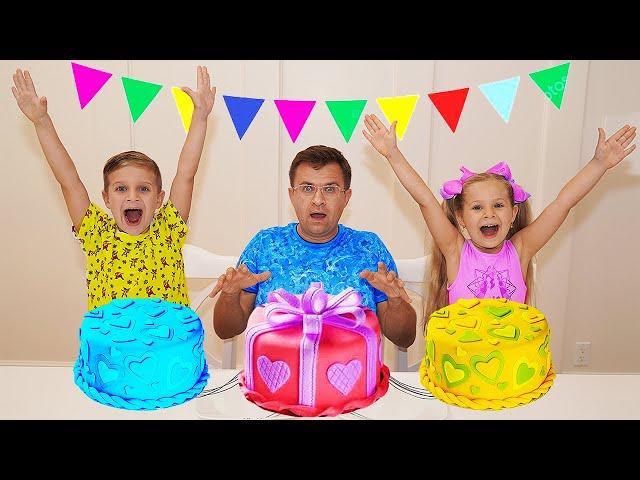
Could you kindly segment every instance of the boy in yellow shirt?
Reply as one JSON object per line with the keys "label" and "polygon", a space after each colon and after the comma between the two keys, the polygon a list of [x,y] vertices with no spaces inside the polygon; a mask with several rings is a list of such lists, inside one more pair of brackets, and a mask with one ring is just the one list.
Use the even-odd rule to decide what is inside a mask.
{"label": "boy in yellow shirt", "polygon": [[29,72],[18,69],[13,76],[14,85],[12,91],[20,109],[33,123],[44,155],[61,188],[73,226],[74,235],[78,238],[87,257],[86,279],[89,310],[105,304],[116,298],[159,298],[189,307],[182,251],[188,229],[186,224],[190,209],[195,175],[199,164],[207,129],[207,119],[214,105],[216,88],[210,88],[210,78],[206,68],[197,66],[197,91],[182,87],[194,103],[192,122],[179,158],[176,175],[172,183],[169,200],[163,205],[164,195],[160,171],[156,163],[145,154],[134,151],[121,152],[107,160],[103,170],[104,189],[102,195],[111,217],[90,200],[86,189],[79,177],[75,165],[58,136],[47,110],[46,97],[38,97]]}

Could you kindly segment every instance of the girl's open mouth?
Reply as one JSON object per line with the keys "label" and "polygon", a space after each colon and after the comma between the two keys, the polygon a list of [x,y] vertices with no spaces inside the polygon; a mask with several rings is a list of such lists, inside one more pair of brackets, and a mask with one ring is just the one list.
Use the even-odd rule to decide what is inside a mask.
{"label": "girl's open mouth", "polygon": [[490,238],[494,237],[497,234],[499,227],[498,225],[486,225],[480,227],[481,232],[485,237]]}

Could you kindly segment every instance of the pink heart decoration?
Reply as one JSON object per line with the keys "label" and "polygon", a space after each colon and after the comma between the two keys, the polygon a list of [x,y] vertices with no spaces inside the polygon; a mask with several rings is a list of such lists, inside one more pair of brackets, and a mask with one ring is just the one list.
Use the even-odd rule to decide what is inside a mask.
{"label": "pink heart decoration", "polygon": [[351,391],[357,380],[362,370],[361,362],[355,359],[346,364],[335,363],[330,366],[327,371],[327,377],[332,386],[333,386],[345,396]]}
{"label": "pink heart decoration", "polygon": [[257,361],[258,369],[260,375],[267,386],[272,393],[276,391],[286,383],[290,376],[290,369],[287,363],[283,361],[278,361],[272,362],[265,356],[260,356]]}

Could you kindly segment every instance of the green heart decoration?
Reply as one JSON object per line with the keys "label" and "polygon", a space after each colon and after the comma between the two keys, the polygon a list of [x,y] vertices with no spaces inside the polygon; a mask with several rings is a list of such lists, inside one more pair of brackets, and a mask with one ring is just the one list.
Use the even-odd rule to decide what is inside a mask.
{"label": "green heart decoration", "polygon": [[450,388],[459,385],[467,380],[470,375],[469,369],[463,364],[457,364],[453,358],[447,354],[444,354],[442,358],[442,367],[446,383]]}
{"label": "green heart decoration", "polygon": [[535,372],[535,368],[531,367],[523,360],[518,366],[516,373],[516,385],[520,386],[527,382],[534,376]]}
{"label": "green heart decoration", "polygon": [[429,340],[428,339],[426,351],[428,360],[429,359],[433,362],[435,362],[435,345],[433,341],[434,340]]}
{"label": "green heart decoration", "polygon": [[519,337],[519,329],[515,326],[510,324],[503,327],[490,329],[488,330],[488,334],[492,336],[497,338],[511,340],[516,341]]}
{"label": "green heart decoration", "polygon": [[549,335],[546,335],[545,339],[538,349],[538,352],[541,357],[543,357],[547,355],[547,349],[549,342]]}
{"label": "green heart decoration", "polygon": [[446,318],[450,317],[449,316],[449,313],[448,308],[445,307],[440,310],[436,311],[431,314],[431,317]]}
{"label": "green heart decoration", "polygon": [[490,314],[495,316],[501,318],[506,316],[512,312],[512,308],[508,307],[500,307],[488,306],[487,308],[486,306],[486,311]]}
{"label": "green heart decoration", "polygon": [[458,339],[459,342],[464,343],[473,342],[482,340],[482,337],[479,335],[474,331],[467,330]]}
{"label": "green heart decoration", "polygon": [[462,343],[475,342],[482,340],[482,337],[472,330],[466,330],[458,339],[458,341]]}
{"label": "green heart decoration", "polygon": [[490,384],[495,385],[497,381],[500,377],[504,368],[505,361],[502,352],[495,350],[485,356],[479,355],[475,355],[470,358],[470,363],[472,370],[476,372],[481,379]]}
{"label": "green heart decoration", "polygon": [[469,328],[475,328],[477,324],[477,318],[473,317],[463,317],[465,318],[460,318],[455,320],[454,323],[458,326]]}

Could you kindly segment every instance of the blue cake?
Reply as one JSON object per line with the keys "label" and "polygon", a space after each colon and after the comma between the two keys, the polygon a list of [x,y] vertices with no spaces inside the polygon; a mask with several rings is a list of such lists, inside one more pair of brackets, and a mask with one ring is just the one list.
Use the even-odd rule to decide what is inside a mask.
{"label": "blue cake", "polygon": [[209,377],[203,346],[204,334],[201,321],[197,314],[188,307],[158,299],[118,299],[86,313],[79,331],[80,349],[74,368],[74,382],[92,399],[105,405],[132,410],[150,410],[178,405],[198,395],[204,388]]}

